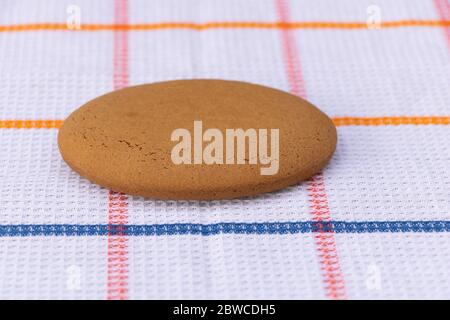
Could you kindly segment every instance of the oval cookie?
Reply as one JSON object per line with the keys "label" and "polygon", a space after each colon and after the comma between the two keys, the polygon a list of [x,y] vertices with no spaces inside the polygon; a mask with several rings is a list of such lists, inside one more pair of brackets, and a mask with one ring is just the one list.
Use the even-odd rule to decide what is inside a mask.
{"label": "oval cookie", "polygon": [[101,96],[87,103],[72,113],[64,122],[59,132],[58,143],[63,158],[71,168],[91,181],[112,190],[129,194],[162,199],[226,199],[252,195],[277,190],[297,183],[308,178],[320,170],[330,159],[336,147],[336,130],[331,120],[323,113],[307,101],[285,92],[263,86],[241,82],[220,80],[178,80],[130,87]]}

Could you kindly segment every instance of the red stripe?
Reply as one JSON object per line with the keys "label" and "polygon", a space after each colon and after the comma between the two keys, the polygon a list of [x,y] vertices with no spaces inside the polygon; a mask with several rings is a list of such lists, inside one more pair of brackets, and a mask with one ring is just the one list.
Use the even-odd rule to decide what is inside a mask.
{"label": "red stripe", "polygon": [[[434,0],[434,3],[438,13],[441,20],[442,21],[449,21],[450,19],[450,5],[448,1],[449,0]],[[444,26],[444,31],[447,42],[447,44],[450,50],[450,27],[446,26],[445,28]]]}
{"label": "red stripe", "polygon": [[[120,232],[120,226],[128,223],[128,207],[127,196],[121,193],[110,191],[108,201],[109,205],[108,218],[108,225],[118,225],[118,227],[108,235],[107,270],[107,299],[112,300],[124,300],[128,298],[128,240],[126,236]],[[113,80],[113,86],[115,90],[128,86],[128,36],[127,32],[121,31],[114,31],[114,48],[113,67],[114,71]],[[128,24],[128,0],[114,0],[115,24]]]}
{"label": "red stripe", "polygon": [[[317,230],[314,234],[316,246],[318,253],[321,271],[327,297],[333,299],[347,299],[344,277],[340,266],[335,237],[333,232]],[[305,84],[302,75],[302,70],[294,34],[287,28],[281,30],[285,64],[287,72],[290,89],[292,93],[305,98],[306,94]],[[324,179],[321,172],[308,181],[308,193],[311,213],[313,221],[322,222],[331,221],[331,215],[325,188]],[[290,19],[289,14],[289,8],[285,0],[275,0],[279,19],[282,24],[288,23]]]}
{"label": "red stripe", "polygon": [[[301,97],[306,98],[306,91],[305,86],[302,75],[302,70],[301,65],[299,59],[299,54],[297,48],[295,39],[293,33],[287,28],[282,28],[281,30],[283,50],[285,64],[287,71],[288,78],[290,89],[292,93]],[[281,25],[286,25],[289,21],[289,9],[287,3],[283,0],[276,0],[276,4],[277,12]]]}
{"label": "red stripe", "polygon": [[[327,297],[331,299],[347,299],[344,277],[340,265],[335,237],[333,232],[326,231],[319,229],[314,234],[316,245],[318,252],[321,269]],[[327,222],[331,221],[331,214],[326,193],[323,173],[319,173],[309,180],[307,189],[309,197],[310,210],[315,222]]]}

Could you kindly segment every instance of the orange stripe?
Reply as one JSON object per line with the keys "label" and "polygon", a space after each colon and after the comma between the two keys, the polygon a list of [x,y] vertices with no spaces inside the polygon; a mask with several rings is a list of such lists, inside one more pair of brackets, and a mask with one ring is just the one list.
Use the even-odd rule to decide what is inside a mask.
{"label": "orange stripe", "polygon": [[[109,232],[108,236],[107,263],[107,300],[124,300],[128,299],[128,272],[129,274],[128,265],[129,261],[128,254],[128,240],[123,231],[125,226],[128,222],[128,197],[122,193],[118,193],[110,190],[108,200],[108,226],[116,226],[118,233]],[[114,32],[114,42],[113,65],[114,72],[113,77],[113,84],[114,90],[123,88],[129,86],[129,76],[128,53],[129,49],[128,42],[128,33],[122,31]],[[128,24],[128,0],[114,0],[114,19],[117,24]]]}
{"label": "orange stripe", "polygon": [[[450,116],[424,116],[412,117],[402,116],[400,117],[337,117],[333,118],[333,121],[336,126],[368,126],[411,125],[450,125]],[[63,120],[0,120],[0,129],[57,129],[61,127]]]}
{"label": "orange stripe", "polygon": [[[441,116],[423,117],[408,117],[404,116],[402,117],[339,117],[333,118],[333,121],[336,126],[376,126],[399,125],[450,125],[450,117]],[[0,128],[7,129],[48,129],[59,128],[62,124],[64,120],[0,120]]]}
{"label": "orange stripe", "polygon": [[[0,32],[39,31],[37,30],[48,31],[69,31],[73,32],[82,31],[138,31],[168,29],[186,29],[200,31],[211,29],[367,29],[367,24],[364,22],[330,22],[312,21],[310,22],[213,22],[201,23],[179,22],[148,23],[144,24],[83,24],[80,30],[73,30],[68,28],[66,24],[62,23],[41,23],[13,25],[0,25]],[[397,21],[388,21],[380,23],[382,28],[413,27],[450,27],[450,20],[399,20]]]}
{"label": "orange stripe", "polygon": [[431,116],[413,117],[401,116],[399,117],[337,117],[333,118],[333,121],[336,126],[376,126],[399,125],[450,125],[450,116]]}
{"label": "orange stripe", "polygon": [[1,128],[12,129],[49,129],[60,128],[63,122],[63,120],[0,120],[0,130]]}

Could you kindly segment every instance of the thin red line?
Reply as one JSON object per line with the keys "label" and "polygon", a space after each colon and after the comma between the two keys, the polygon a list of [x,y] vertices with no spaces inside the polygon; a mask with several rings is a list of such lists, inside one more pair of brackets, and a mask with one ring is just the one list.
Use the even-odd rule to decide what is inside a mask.
{"label": "thin red line", "polygon": [[[335,126],[388,126],[411,125],[450,125],[450,116],[386,116],[384,117],[332,117]],[[62,126],[63,120],[47,119],[28,120],[18,119],[9,119],[7,120],[0,120],[0,129],[58,129]]]}
{"label": "thin red line", "polygon": [[[329,231],[318,229],[314,234],[315,241],[320,263],[320,267],[326,291],[326,297],[333,299],[345,299],[347,298],[343,274],[340,265],[334,233]],[[292,93],[305,98],[306,94],[305,84],[302,75],[302,70],[295,39],[291,31],[286,28],[281,30],[285,63],[290,89]],[[308,194],[312,219],[317,222],[324,222],[331,221],[331,215],[325,188],[323,174],[319,173],[308,182]],[[290,18],[288,5],[285,0],[276,0],[276,6],[279,19],[282,24],[289,23]]]}
{"label": "thin red line", "polygon": [[[146,31],[170,29],[182,29],[196,31],[202,31],[216,29],[312,29],[310,30],[323,29],[358,30],[367,29],[367,22],[349,21],[345,22],[341,21],[294,21],[287,23],[264,21],[213,21],[201,23],[181,21],[177,22],[173,21],[167,22],[148,23],[134,24],[82,24],[80,30],[74,30],[67,28],[67,24],[63,23],[33,23],[9,25],[0,25],[0,32],[16,32],[39,31],[57,31],[80,32],[115,31]],[[441,27],[450,26],[450,20],[394,20],[390,21],[381,21],[381,29],[391,28],[410,27]]]}
{"label": "thin red line", "polygon": [[[438,13],[441,20],[442,21],[446,21],[450,20],[450,5],[448,1],[449,0],[434,0],[434,3]],[[447,42],[448,47],[450,50],[450,27],[448,26],[444,26],[444,31]]]}
{"label": "thin red line", "polygon": [[[299,54],[296,46],[296,42],[293,33],[289,29],[283,28],[281,30],[283,50],[285,64],[287,71],[288,79],[290,87],[292,93],[305,98],[306,96],[306,91],[305,86],[302,75],[302,70],[301,65],[299,59]],[[287,4],[284,0],[276,0],[277,13],[281,24],[285,24],[289,23],[289,10]]]}
{"label": "thin red line", "polygon": [[[108,198],[108,223],[110,230],[108,235],[107,270],[107,300],[124,300],[128,298],[128,239],[124,233],[122,226],[128,224],[128,207],[127,196],[110,190]],[[114,89],[117,90],[128,86],[128,33],[124,31],[114,31],[113,84]],[[114,0],[114,19],[116,24],[128,24],[128,0]],[[114,225],[114,231],[112,230],[111,225]]]}

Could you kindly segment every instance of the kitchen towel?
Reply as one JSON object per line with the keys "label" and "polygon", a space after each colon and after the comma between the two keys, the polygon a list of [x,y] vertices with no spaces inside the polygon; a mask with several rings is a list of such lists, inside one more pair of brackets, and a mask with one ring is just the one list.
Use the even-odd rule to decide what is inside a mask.
{"label": "kitchen towel", "polygon": [[[448,0],[176,0],[7,0],[1,2],[0,29],[0,298],[63,299],[387,299],[450,299],[450,5]],[[332,117],[338,129],[338,147],[332,160],[324,170],[310,180],[278,192],[228,201],[159,201],[115,193],[88,182],[69,169],[58,152],[56,137],[61,121],[82,104],[102,94],[131,85],[184,78],[215,78],[248,81],[273,87],[307,98]]]}

